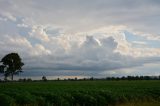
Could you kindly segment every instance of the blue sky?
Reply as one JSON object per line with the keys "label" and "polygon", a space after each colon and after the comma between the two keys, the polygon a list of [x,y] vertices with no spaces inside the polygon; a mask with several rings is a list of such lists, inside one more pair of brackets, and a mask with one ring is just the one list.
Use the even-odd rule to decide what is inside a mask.
{"label": "blue sky", "polygon": [[[151,40],[153,39],[149,40],[151,39],[147,39],[143,36],[140,36],[126,31],[124,32],[126,36],[126,40],[129,42],[136,43],[137,42],[137,43],[140,42],[143,44],[147,44],[145,45],[151,48],[160,48],[160,41],[158,40]],[[136,46],[136,45],[135,44],[135,46]],[[136,41],[136,42],[135,42],[135,41]]]}
{"label": "blue sky", "polygon": [[157,0],[89,0],[25,0],[0,0],[0,58],[11,52],[15,52],[19,53],[25,63],[23,76],[39,76],[43,75],[64,76],[85,76],[89,77],[92,76],[96,77],[115,76],[140,75],[160,75],[160,29],[159,31],[160,23],[159,19],[160,17],[160,2]]}

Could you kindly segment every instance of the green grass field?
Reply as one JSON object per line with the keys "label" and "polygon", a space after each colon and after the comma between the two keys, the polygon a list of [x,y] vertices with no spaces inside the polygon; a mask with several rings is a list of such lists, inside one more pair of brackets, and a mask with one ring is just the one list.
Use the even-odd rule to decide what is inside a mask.
{"label": "green grass field", "polygon": [[0,83],[0,106],[160,106],[160,81],[152,80],[148,80],[150,81],[58,81],[36,82],[12,82]]}

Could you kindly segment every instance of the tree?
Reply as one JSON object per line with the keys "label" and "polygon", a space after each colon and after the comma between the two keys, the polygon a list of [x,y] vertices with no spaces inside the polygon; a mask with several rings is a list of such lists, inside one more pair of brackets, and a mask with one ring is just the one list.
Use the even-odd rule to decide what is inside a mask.
{"label": "tree", "polygon": [[47,81],[47,80],[46,76],[43,76],[42,79],[43,81]]}
{"label": "tree", "polygon": [[18,73],[22,72],[22,67],[24,64],[21,60],[20,55],[19,57],[18,53],[12,53],[8,54],[1,59],[3,60],[0,61],[2,64],[0,66],[0,73],[3,73],[5,77],[5,79],[9,76],[11,76],[12,81],[13,80],[13,76],[16,74],[20,74]]}

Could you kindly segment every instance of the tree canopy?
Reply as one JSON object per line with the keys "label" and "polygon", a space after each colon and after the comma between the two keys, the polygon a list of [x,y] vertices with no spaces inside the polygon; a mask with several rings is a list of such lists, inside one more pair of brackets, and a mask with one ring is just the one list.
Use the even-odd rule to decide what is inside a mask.
{"label": "tree canopy", "polygon": [[0,62],[3,64],[1,65],[0,66],[0,73],[3,73],[6,79],[8,76],[11,76],[12,81],[13,79],[13,75],[17,74],[21,72],[22,72],[22,67],[24,64],[21,60],[20,55],[19,57],[18,53],[12,53],[8,54],[2,58]]}

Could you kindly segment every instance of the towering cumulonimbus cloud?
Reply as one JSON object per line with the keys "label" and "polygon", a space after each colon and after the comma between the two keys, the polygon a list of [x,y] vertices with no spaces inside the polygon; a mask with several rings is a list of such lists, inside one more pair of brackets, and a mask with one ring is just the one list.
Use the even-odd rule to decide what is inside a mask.
{"label": "towering cumulonimbus cloud", "polygon": [[[7,0],[2,0],[0,3],[0,55],[1,59],[5,54],[12,52],[18,52],[21,56],[25,64],[24,69],[32,71],[41,69],[53,71],[62,71],[64,72],[70,70],[72,73],[77,72],[96,73],[93,75],[99,75],[103,76],[104,73],[108,74],[119,75],[138,74],[145,73],[146,68],[146,67],[150,67],[153,72],[146,71],[146,73],[156,75],[160,74],[157,67],[154,71],[150,66],[157,66],[160,62],[160,52],[159,21],[155,21],[159,18],[159,2],[146,0],[138,1],[139,0],[125,2],[121,0],[117,1],[101,0],[86,0],[85,2],[82,0],[73,0],[61,2],[56,0],[45,2],[40,0],[39,2],[30,0],[21,2],[16,0],[14,2]],[[146,7],[149,10],[146,12]],[[137,68],[139,72],[135,71]]]}

